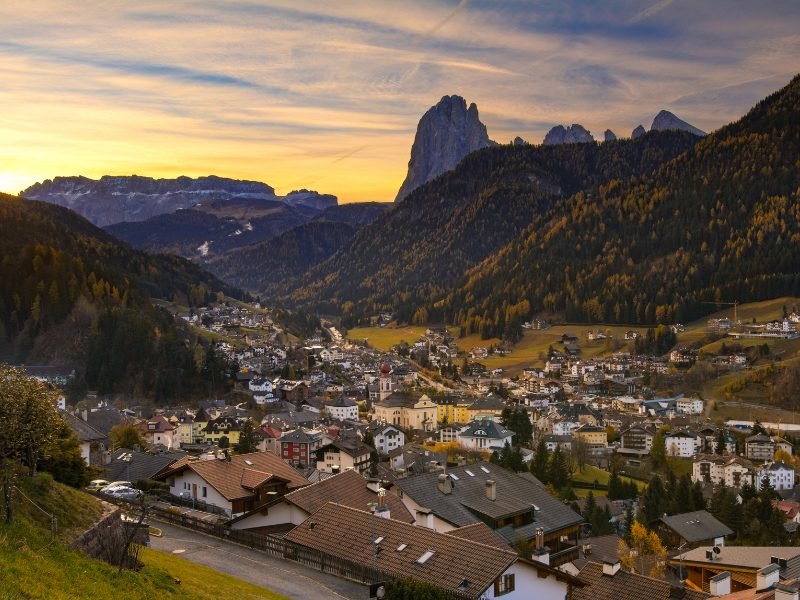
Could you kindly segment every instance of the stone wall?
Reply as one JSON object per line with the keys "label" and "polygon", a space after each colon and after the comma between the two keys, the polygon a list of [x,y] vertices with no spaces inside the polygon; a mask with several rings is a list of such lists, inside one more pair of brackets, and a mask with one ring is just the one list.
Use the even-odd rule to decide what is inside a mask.
{"label": "stone wall", "polygon": [[[94,525],[73,540],[71,547],[78,549],[91,558],[100,559],[115,565],[119,563],[120,556],[130,527],[136,527],[136,523],[127,523],[122,519],[123,514],[120,508],[104,502],[104,514]],[[143,545],[149,545],[148,525],[141,525],[133,539],[134,544]],[[128,566],[135,568],[138,562],[135,557],[138,553],[134,550],[131,554]]]}

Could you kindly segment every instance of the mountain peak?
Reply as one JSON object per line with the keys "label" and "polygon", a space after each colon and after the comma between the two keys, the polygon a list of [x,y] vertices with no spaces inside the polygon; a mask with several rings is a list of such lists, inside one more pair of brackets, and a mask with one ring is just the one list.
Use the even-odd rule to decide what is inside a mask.
{"label": "mountain peak", "polygon": [[419,122],[411,152],[408,173],[396,197],[396,202],[401,200],[419,186],[453,168],[468,154],[481,148],[495,144],[488,137],[486,127],[480,120],[476,103],[467,104],[465,99],[457,95],[446,96],[426,112]]}
{"label": "mountain peak", "polygon": [[545,137],[543,143],[545,145],[551,145],[575,143],[586,143],[593,142],[594,139],[589,131],[579,124],[573,124],[565,128],[563,125],[557,125],[550,130]]}
{"label": "mountain peak", "polygon": [[695,135],[702,136],[706,136],[705,132],[695,127],[679,118],[674,114],[666,110],[661,110],[655,117],[651,126],[651,130],[661,131],[666,130],[680,130],[687,131]]}
{"label": "mountain peak", "polygon": [[632,131],[631,138],[635,140],[645,134],[646,132],[645,128],[640,124]]}

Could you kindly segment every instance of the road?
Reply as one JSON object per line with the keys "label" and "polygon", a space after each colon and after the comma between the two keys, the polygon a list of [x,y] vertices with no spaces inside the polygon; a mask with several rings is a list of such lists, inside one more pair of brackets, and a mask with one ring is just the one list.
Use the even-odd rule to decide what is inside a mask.
{"label": "road", "polygon": [[154,549],[174,554],[191,561],[295,599],[312,600],[328,600],[332,599],[359,600],[369,598],[368,587],[320,572],[289,561],[283,560],[222,540],[161,522],[153,519],[153,525],[163,531],[163,537],[151,536],[151,545]]}

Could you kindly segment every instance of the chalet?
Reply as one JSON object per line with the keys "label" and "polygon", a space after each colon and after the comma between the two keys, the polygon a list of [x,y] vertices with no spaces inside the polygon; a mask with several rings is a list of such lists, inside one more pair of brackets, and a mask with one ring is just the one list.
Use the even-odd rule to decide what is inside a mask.
{"label": "chalet", "polygon": [[268,424],[264,424],[255,430],[258,432],[258,442],[257,446],[259,451],[268,451],[273,453],[276,455],[280,455],[281,451],[279,441],[283,433],[282,431],[273,426]]}
{"label": "chalet", "polygon": [[331,418],[343,420],[352,420],[357,421],[359,417],[358,403],[354,400],[342,396],[338,396],[335,400],[324,405],[324,410]]}
{"label": "chalet", "polygon": [[175,463],[172,468],[160,474],[158,478],[166,481],[173,496],[193,499],[216,507],[231,517],[247,512],[291,491],[309,484],[302,475],[274,454],[267,452],[257,452],[207,460],[192,460],[190,456]]}
{"label": "chalet", "polygon": [[223,416],[209,420],[203,430],[204,441],[207,443],[220,444],[225,445],[225,441],[229,445],[236,446],[239,442],[239,437],[241,430],[241,424],[236,418],[229,416]]}
{"label": "chalet", "polygon": [[753,465],[749,460],[736,456],[726,456],[705,454],[699,455],[693,463],[692,472],[692,481],[728,487],[739,488],[746,484],[753,484]]}
{"label": "chalet", "polygon": [[164,416],[158,415],[146,420],[142,421],[136,425],[146,442],[151,446],[159,444],[164,446],[168,449],[179,447],[178,431]]}
{"label": "chalet", "polygon": [[493,420],[487,419],[482,420],[477,420],[458,432],[457,437],[457,442],[468,448],[480,450],[502,450],[505,444],[512,445],[512,438],[515,434],[498,423]]}
{"label": "chalet", "polygon": [[696,454],[703,441],[693,432],[686,430],[676,430],[664,435],[666,455],[687,458],[693,458]]}
{"label": "chalet", "polygon": [[723,546],[726,537],[734,533],[731,529],[705,510],[691,512],[661,517],[659,530],[670,547],[683,547],[692,548],[701,545]]}
{"label": "chalet", "polygon": [[320,447],[315,453],[317,470],[326,473],[338,473],[349,470],[353,470],[363,474],[370,468],[370,455],[375,450],[355,436],[336,440]]}
{"label": "chalet", "polygon": [[372,557],[379,571],[388,578],[409,578],[434,585],[460,598],[469,599],[505,597],[509,600],[536,598],[542,600],[561,600],[571,596],[573,587],[582,585],[577,579],[542,562],[527,560],[507,550],[402,522],[391,518],[377,518],[369,512],[330,502],[325,505],[285,536],[287,541],[335,556],[352,564],[363,564]]}
{"label": "chalet", "polygon": [[90,425],[86,421],[64,411],[58,411],[62,418],[73,432],[79,441],[80,445],[81,456],[86,464],[90,466],[102,466],[104,463],[103,457],[108,443],[108,437]]}
{"label": "chalet", "polygon": [[[227,524],[233,529],[245,529],[261,533],[273,533],[290,530],[301,523],[329,502],[335,502],[342,505],[362,510],[366,509],[370,504],[377,503],[378,494],[363,477],[353,470],[344,472],[291,492],[255,509],[237,517]],[[385,497],[386,506],[392,519],[412,524],[414,519],[400,499],[388,493]]]}
{"label": "chalet", "polygon": [[701,546],[675,556],[668,561],[673,568],[682,568],[686,574],[687,586],[709,592],[719,578],[724,578],[724,573],[730,573],[726,593],[769,589],[782,581],[796,578],[800,573],[800,547],[762,546],[717,546],[720,552],[714,552],[712,546]]}
{"label": "chalet", "polygon": [[768,461],[773,459],[776,449],[775,443],[769,436],[762,434],[757,434],[746,438],[745,443],[745,454],[748,459],[756,461]]}
{"label": "chalet", "polygon": [[434,472],[398,479],[393,492],[397,493],[414,516],[415,524],[442,532],[449,532],[459,527],[482,521],[512,544],[518,539],[535,540],[537,529],[543,528],[544,542],[550,549],[551,564],[561,564],[577,557],[577,536],[582,517],[551,495],[541,483],[529,474],[519,475],[488,462],[483,462],[472,465],[448,468],[447,474]]}
{"label": "chalet", "polygon": [[777,491],[794,489],[795,483],[795,470],[791,467],[782,462],[772,462],[764,464],[756,473],[754,483],[757,490],[761,489],[763,479],[768,479],[772,488]]}
{"label": "chalet", "polygon": [[597,600],[601,599],[628,600],[637,600],[645,598],[649,600],[674,600],[679,598],[683,600],[702,600],[709,597],[709,594],[689,589],[676,589],[669,582],[622,570],[618,559],[610,559],[602,563],[596,562],[587,562],[578,575],[578,579],[584,583],[585,587],[574,590],[572,600]]}
{"label": "chalet", "polygon": [[141,480],[150,480],[155,479],[162,473],[168,471],[177,461],[186,457],[186,453],[173,451],[159,452],[145,452],[129,449],[120,449],[111,454],[110,461],[106,468],[104,475],[107,480],[114,481],[123,480],[135,483]]}
{"label": "chalet", "polygon": [[372,434],[374,446],[379,453],[383,454],[387,454],[392,451],[405,445],[405,435],[401,430],[394,426],[388,425],[374,421],[369,424],[369,430]]}
{"label": "chalet", "polygon": [[642,454],[648,454],[652,448],[654,436],[654,432],[646,427],[640,426],[633,426],[621,432],[620,437],[620,445],[622,449],[629,450],[635,450]]}
{"label": "chalet", "polygon": [[284,433],[279,440],[280,450],[280,457],[291,464],[307,466],[313,463],[315,456],[315,452],[321,447],[321,433],[311,431],[307,431],[302,428]]}

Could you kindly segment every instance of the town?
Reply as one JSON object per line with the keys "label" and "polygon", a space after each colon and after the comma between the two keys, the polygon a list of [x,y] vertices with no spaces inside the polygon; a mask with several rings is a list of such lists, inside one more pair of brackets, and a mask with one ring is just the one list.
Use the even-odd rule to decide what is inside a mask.
{"label": "town", "polygon": [[[612,344],[613,335],[594,328],[582,337],[565,332],[540,361],[512,376],[481,362],[515,352],[511,346],[461,348],[447,327],[423,327],[418,338],[381,350],[349,337],[324,319],[311,337],[295,337],[261,306],[223,300],[188,313],[176,311],[175,316],[208,337],[223,360],[234,366],[219,396],[192,406],[159,406],[90,391],[73,405],[58,395],[59,413],[80,441],[81,455],[96,477],[89,488],[108,502],[130,506],[141,501],[141,517],[218,535],[290,560],[299,550],[315,558],[307,565],[362,584],[407,578],[459,598],[514,597],[560,598],[621,597],[647,588],[656,597],[671,598],[677,585],[687,597],[719,597],[790,581],[800,554],[796,545],[800,506],[794,451],[799,425],[711,419],[714,407],[696,395],[657,396],[655,386],[681,379],[701,360],[725,372],[748,372],[755,357],[750,348],[726,347],[712,357],[684,347],[654,355],[654,331],[627,330]],[[68,389],[70,374],[47,368],[23,367],[26,372],[56,389]],[[779,322],[746,327],[793,336],[798,318],[794,312]],[[606,352],[582,358],[582,345],[602,343]],[[708,335],[720,336],[720,323],[715,318],[707,322]],[[670,346],[686,328],[680,324],[668,330]],[[538,321],[529,328],[545,332],[551,324]],[[149,537],[154,548],[167,541]]]}

